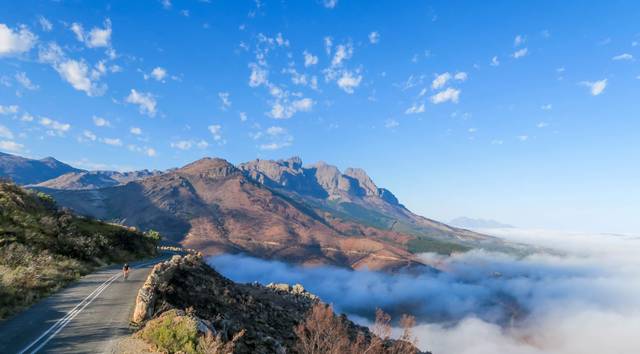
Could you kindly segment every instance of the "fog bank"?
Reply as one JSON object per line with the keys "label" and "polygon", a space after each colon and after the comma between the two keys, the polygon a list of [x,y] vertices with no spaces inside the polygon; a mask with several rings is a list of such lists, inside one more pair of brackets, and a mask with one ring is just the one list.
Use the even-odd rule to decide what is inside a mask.
{"label": "fog bank", "polygon": [[433,254],[420,255],[424,260],[442,272],[436,273],[428,271],[421,274],[390,274],[365,271],[352,271],[330,267],[295,267],[280,262],[263,260],[242,256],[223,255],[211,258],[209,262],[223,274],[235,281],[246,282],[301,284],[328,303],[334,303],[335,309],[366,322],[376,308],[381,308],[396,316],[406,313],[416,316],[419,324],[416,329],[421,348],[438,354],[451,353],[640,353],[640,339],[636,339],[640,328],[640,234],[594,234],[537,230],[496,230],[488,233],[514,241],[554,248],[570,253],[567,257],[540,255],[519,259],[500,254],[477,251],[450,257]]}

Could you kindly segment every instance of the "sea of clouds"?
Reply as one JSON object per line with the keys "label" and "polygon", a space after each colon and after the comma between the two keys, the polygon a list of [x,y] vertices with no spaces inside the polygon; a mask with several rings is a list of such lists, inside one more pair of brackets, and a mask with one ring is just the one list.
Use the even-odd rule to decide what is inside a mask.
{"label": "sea of clouds", "polygon": [[491,353],[640,353],[640,234],[610,234],[540,230],[493,229],[479,231],[515,242],[533,244],[567,252],[569,256],[536,255],[521,259],[497,253],[475,251],[449,257],[429,253],[420,256],[439,271],[392,274],[362,270],[354,271],[332,267],[298,267],[275,261],[267,261],[239,255],[222,255],[211,258],[208,262],[231,280],[246,282],[301,284],[328,303],[333,303],[336,311],[345,313],[363,324],[369,324],[376,308],[381,308],[396,318],[403,313],[414,315],[419,323],[415,329],[421,349],[438,354]]}

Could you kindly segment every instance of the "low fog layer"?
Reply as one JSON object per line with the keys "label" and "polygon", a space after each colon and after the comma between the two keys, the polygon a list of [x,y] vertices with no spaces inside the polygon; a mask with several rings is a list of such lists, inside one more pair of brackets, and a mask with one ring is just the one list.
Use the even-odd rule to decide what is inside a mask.
{"label": "low fog layer", "polygon": [[336,310],[350,315],[365,323],[375,309],[380,308],[395,315],[406,313],[416,316],[419,324],[416,329],[421,348],[438,354],[483,353],[640,353],[640,339],[636,338],[640,330],[640,235],[622,234],[593,234],[539,230],[498,230],[488,232],[513,241],[555,248],[572,254],[564,258],[538,254],[521,260],[501,254],[474,251],[458,256],[447,257],[434,254],[421,255],[425,260],[442,272],[438,273],[427,271],[421,274],[390,274],[365,271],[351,271],[330,267],[294,267],[280,262],[260,260],[248,257],[223,255],[211,258],[210,263],[225,275],[238,282],[283,283],[299,283],[328,303],[334,303]]}

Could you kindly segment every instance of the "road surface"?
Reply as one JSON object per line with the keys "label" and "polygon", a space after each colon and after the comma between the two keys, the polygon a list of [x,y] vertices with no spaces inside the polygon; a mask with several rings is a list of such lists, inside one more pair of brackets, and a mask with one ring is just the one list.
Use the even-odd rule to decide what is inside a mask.
{"label": "road surface", "polygon": [[6,354],[57,353],[112,353],[118,341],[130,334],[128,326],[135,306],[135,297],[155,264],[170,259],[177,252],[161,251],[162,257],[149,260],[129,263],[132,268],[128,280],[124,280],[121,271],[122,265],[111,267],[86,276],[70,286],[22,311],[0,324],[0,353]]}

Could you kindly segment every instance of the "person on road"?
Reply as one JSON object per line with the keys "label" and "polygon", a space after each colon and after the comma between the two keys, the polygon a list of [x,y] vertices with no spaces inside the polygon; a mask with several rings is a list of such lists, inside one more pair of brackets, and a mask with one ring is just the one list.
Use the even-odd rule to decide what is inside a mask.
{"label": "person on road", "polygon": [[129,275],[130,267],[126,262],[123,267],[123,271],[124,279],[127,279]]}

